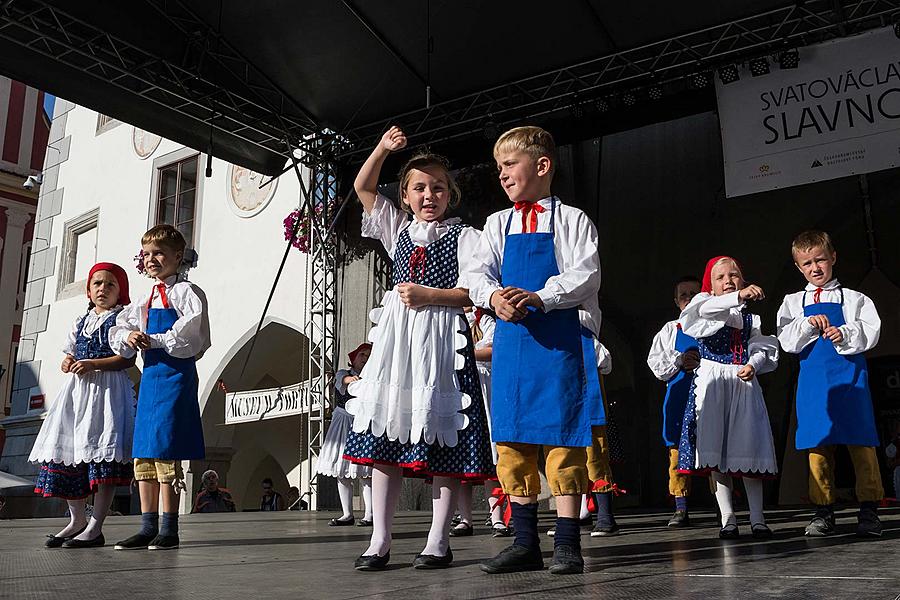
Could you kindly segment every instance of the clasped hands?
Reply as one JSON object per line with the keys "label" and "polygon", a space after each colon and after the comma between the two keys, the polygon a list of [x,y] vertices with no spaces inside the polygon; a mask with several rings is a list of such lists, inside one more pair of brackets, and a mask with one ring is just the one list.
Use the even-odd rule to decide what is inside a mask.
{"label": "clasped hands", "polygon": [[72,373],[77,375],[81,375],[98,369],[97,368],[95,361],[88,359],[77,360],[71,355],[67,355],[62,362],[61,369],[63,373]]}
{"label": "clasped hands", "polygon": [[831,325],[827,316],[823,314],[819,314],[808,317],[808,322],[822,333],[820,335],[836,344],[843,342],[843,335],[841,331],[838,327]]}
{"label": "clasped hands", "polygon": [[544,306],[543,302],[537,294],[523,289],[511,286],[508,286],[500,290],[495,291],[490,298],[490,304],[496,315],[501,319],[508,322],[515,322],[524,318],[528,313],[527,307],[529,306],[543,310]]}

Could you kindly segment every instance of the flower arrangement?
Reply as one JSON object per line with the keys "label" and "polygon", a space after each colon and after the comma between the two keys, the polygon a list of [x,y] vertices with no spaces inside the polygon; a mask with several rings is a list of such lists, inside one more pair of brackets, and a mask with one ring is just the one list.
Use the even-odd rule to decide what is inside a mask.
{"label": "flower arrangement", "polygon": [[[312,235],[312,223],[309,214],[298,208],[292,211],[283,221],[284,229],[284,239],[291,242],[292,245],[301,252],[308,254],[310,250]],[[326,205],[322,203],[317,203],[314,209],[317,218],[321,216],[326,209]],[[336,203],[332,200],[327,203],[327,210],[328,214],[332,214]],[[292,235],[295,230],[296,227],[296,233],[292,240]]]}

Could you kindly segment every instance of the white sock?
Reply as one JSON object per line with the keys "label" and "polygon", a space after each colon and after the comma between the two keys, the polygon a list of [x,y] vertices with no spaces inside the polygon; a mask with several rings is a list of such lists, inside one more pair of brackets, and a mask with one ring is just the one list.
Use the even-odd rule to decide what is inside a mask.
{"label": "white sock", "polygon": [[589,518],[591,514],[588,509],[588,495],[583,493],[582,498],[580,513],[580,519],[584,519]]}
{"label": "white sock", "polygon": [[732,496],[733,482],[732,477],[722,473],[717,472],[713,472],[711,476],[715,484],[715,495],[721,514],[721,520],[722,528],[729,524],[736,525],[737,523],[732,502]]}
{"label": "white sock", "polygon": [[461,518],[461,522],[471,525],[472,520],[473,500],[473,486],[469,484],[464,485],[459,485],[458,490],[458,499],[457,504],[459,513]]}
{"label": "white sock", "polygon": [[445,477],[434,477],[432,485],[433,511],[432,522],[425,548],[423,549],[422,554],[437,556],[445,556],[449,547],[449,526],[456,506],[457,495],[460,485],[459,479]]}
{"label": "white sock", "polygon": [[340,520],[345,521],[353,518],[353,486],[351,478],[338,478],[337,482],[340,501],[343,513]]}
{"label": "white sock", "polygon": [[102,527],[105,519],[109,511],[114,495],[116,486],[109,484],[100,484],[97,492],[94,496],[93,512],[86,529],[75,538],[82,541],[89,541],[94,539],[102,533]]}
{"label": "white sock", "polygon": [[373,529],[369,547],[362,555],[369,556],[373,555],[384,556],[389,552],[391,545],[393,519],[397,506],[401,489],[402,477],[402,471],[399,466],[389,465],[377,465],[373,467],[372,493]]}
{"label": "white sock", "polygon": [[68,537],[79,531],[86,525],[87,521],[85,506],[86,506],[86,499],[80,499],[76,500],[67,500],[70,516],[70,521],[68,525],[57,533],[55,537]]}
{"label": "white sock", "polygon": [[364,478],[359,481],[361,481],[362,493],[364,505],[364,519],[367,521],[372,521],[372,478]]}
{"label": "white sock", "polygon": [[[488,497],[488,505],[490,510],[492,526],[498,524],[503,524],[503,511],[504,507],[499,502],[499,498],[490,494]],[[494,489],[500,488],[500,484],[497,482],[489,482],[491,481],[485,483],[485,488],[488,493],[492,494]]]}
{"label": "white sock", "polygon": [[765,524],[765,520],[763,508],[763,480],[756,478],[750,478],[744,477],[743,482],[747,496],[750,513],[750,520],[751,526],[757,524]]}

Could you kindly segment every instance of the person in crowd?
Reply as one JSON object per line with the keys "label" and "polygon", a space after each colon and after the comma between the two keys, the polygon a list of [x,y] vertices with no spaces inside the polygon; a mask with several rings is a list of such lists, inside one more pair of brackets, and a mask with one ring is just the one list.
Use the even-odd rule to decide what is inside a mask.
{"label": "person in crowd", "polygon": [[215,470],[207,470],[202,474],[201,481],[201,489],[196,496],[194,505],[191,513],[197,513],[235,512],[236,508],[235,504],[229,491],[219,486],[219,476]]}
{"label": "person in crowd", "polygon": [[763,509],[763,478],[776,476],[777,468],[771,424],[757,375],[772,371],[778,366],[778,343],[774,336],[761,335],[759,316],[748,311],[747,304],[765,299],[763,288],[746,282],[743,270],[735,259],[720,255],[707,262],[701,290],[681,313],[679,320],[686,334],[696,339],[701,363],[696,369],[690,396],[686,405],[679,445],[679,470],[684,473],[710,474],[715,484],[715,495],[721,516],[720,539],[734,539],[740,536],[732,501],[733,477],[742,477],[749,505],[752,537],[759,539],[771,538],[772,532],[766,524]]}
{"label": "person in crowd", "polygon": [[[688,500],[691,489],[691,477],[678,472],[678,448],[685,408],[688,399],[694,370],[701,364],[697,341],[685,334],[677,319],[666,323],[653,340],[646,363],[658,380],[667,382],[662,412],[663,420],[662,432],[669,459],[668,480],[669,494],[675,498],[675,511],[668,523],[669,528],[690,527]],[[674,302],[680,314],[700,291],[701,281],[693,276],[685,276],[676,281]]]}
{"label": "person in crowd", "polygon": [[[196,363],[210,346],[210,331],[205,295],[199,287],[186,280],[184,270],[191,265],[184,260],[186,243],[181,233],[171,225],[163,224],[151,228],[142,237],[141,268],[155,281],[150,293],[120,312],[110,334],[111,347],[121,356],[131,359],[139,350],[143,356],[143,369],[139,394],[132,453],[141,502],[142,519],[139,532],[115,545],[116,550],[170,550],[178,547],[178,493],[185,489],[181,461],[204,458],[205,450],[198,397],[198,379]],[[162,523],[158,517],[162,508]]]}
{"label": "person in crowd", "polygon": [[795,441],[797,450],[807,450],[809,465],[809,496],[817,510],[804,533],[815,538],[835,533],[834,496],[835,445],[846,445],[852,460],[856,482],[856,496],[859,504],[857,535],[880,537],[883,529],[876,510],[884,494],[876,450],[879,444],[864,352],[873,349],[880,339],[881,321],[873,302],[864,294],[842,286],[832,273],[837,257],[830,235],[825,232],[812,230],[801,233],[793,241],[791,250],[794,263],[807,281],[804,289],[786,296],[777,314],[778,338],[784,351],[800,355],[800,368],[796,396],[797,427]]}
{"label": "person in crowd", "polygon": [[366,571],[383,570],[389,562],[393,520],[404,474],[432,477],[432,523],[424,549],[412,562],[416,569],[447,568],[454,559],[449,543],[449,525],[455,509],[460,479],[484,480],[495,476],[489,434],[471,336],[462,308],[471,304],[465,275],[480,233],[447,215],[447,209],[459,203],[459,194],[445,158],[429,153],[416,153],[401,170],[399,180],[400,209],[377,191],[381,169],[388,155],[407,146],[406,135],[396,126],[388,130],[363,165],[355,181],[355,188],[364,209],[362,235],[380,240],[393,262],[393,288],[384,297],[380,308],[372,312],[376,325],[369,335],[374,349],[358,381],[349,384],[347,392],[352,395],[345,408],[354,418],[344,454],[352,462],[373,466],[373,530],[369,546],[355,562],[355,569]]}
{"label": "person in crowd", "polygon": [[[70,521],[62,530],[47,537],[46,547],[86,548],[106,545],[101,526],[111,507],[117,485],[130,485],[132,477],[132,441],[135,413],[135,397],[133,385],[125,370],[134,365],[134,358],[121,358],[110,348],[110,332],[124,306],[130,303],[128,278],[124,270],[115,263],[100,262],[90,269],[87,280],[88,309],[76,318],[63,346],[64,358],[60,369],[67,375],[43,422],[29,457],[31,461],[41,464],[34,492],[43,496],[63,498],[67,502]],[[93,510],[89,520],[86,511],[86,497],[94,493]]]}
{"label": "person in crowd", "polygon": [[260,511],[281,511],[286,509],[285,501],[282,495],[274,489],[274,485],[272,479],[267,477],[262,480],[261,484],[262,494],[260,502]]}
{"label": "person in crowd", "polygon": [[489,216],[475,255],[475,268],[471,275],[471,295],[475,305],[492,311],[499,317],[494,339],[492,369],[492,434],[498,450],[497,472],[504,492],[511,497],[515,541],[495,557],[483,562],[480,568],[489,574],[543,569],[543,561],[538,533],[539,455],[543,449],[548,482],[556,501],[557,518],[551,574],[583,573],[584,563],[581,552],[579,514],[582,494],[589,492],[586,449],[591,443],[591,427],[601,405],[599,390],[586,385],[586,364],[596,365],[596,357],[585,358],[578,306],[592,313],[596,308],[601,278],[596,228],[583,211],[564,204],[550,191],[558,156],[552,136],[542,128],[527,126],[506,131],[496,142],[493,152],[502,186],[513,206]]}
{"label": "person in crowd", "polygon": [[326,433],[317,464],[317,472],[322,475],[336,478],[342,511],[342,516],[330,520],[329,526],[352,526],[356,521],[353,510],[353,480],[357,478],[361,482],[362,493],[365,509],[364,517],[357,524],[361,526],[372,526],[371,499],[371,481],[372,467],[354,463],[343,457],[348,434],[352,427],[353,418],[345,409],[346,403],[351,397],[347,392],[347,386],[360,379],[360,375],[370,355],[372,348],[370,343],[363,343],[349,353],[349,368],[341,369],[335,374],[335,404],[329,427]]}

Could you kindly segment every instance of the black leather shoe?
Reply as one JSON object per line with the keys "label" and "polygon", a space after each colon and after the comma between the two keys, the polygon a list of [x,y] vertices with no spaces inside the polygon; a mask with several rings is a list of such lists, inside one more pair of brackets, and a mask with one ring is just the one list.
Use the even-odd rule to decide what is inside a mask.
{"label": "black leather shoe", "polygon": [[739,533],[738,526],[733,524],[728,524],[720,529],[719,536],[720,539],[739,539]]}
{"label": "black leather shoe", "polygon": [[856,531],[856,535],[860,537],[882,537],[882,525],[877,513],[877,509],[869,507],[862,507],[859,512],[858,519],[858,525]]}
{"label": "black leather shoe", "polygon": [[674,528],[681,528],[688,527],[691,525],[689,516],[687,511],[681,510],[676,510],[674,514],[667,523],[667,527]]}
{"label": "black leather shoe", "polygon": [[455,537],[464,537],[473,536],[474,530],[471,524],[465,522],[461,522],[461,523],[454,527],[449,530],[449,535]]}
{"label": "black leather shoe", "polygon": [[50,548],[58,548],[62,546],[64,542],[73,538],[81,534],[85,530],[87,526],[86,525],[70,536],[58,537],[52,534],[47,535],[47,540],[45,543],[45,547]]}
{"label": "black leather shoe", "polygon": [[751,534],[754,539],[770,539],[773,537],[773,533],[771,529],[765,524],[761,523],[751,525]]}
{"label": "black leather shoe", "polygon": [[116,543],[114,547],[115,550],[123,550],[146,549],[151,541],[155,539],[156,535],[145,535],[138,533],[122,541]]}
{"label": "black leather shoe", "polygon": [[362,518],[364,519],[359,519],[356,524],[359,527],[369,527],[373,526],[373,521],[370,519],[366,519]]}
{"label": "black leather shoe", "polygon": [[337,518],[333,518],[328,522],[329,526],[353,526],[355,523],[355,517],[350,517],[349,519],[345,520]]}
{"label": "black leather shoe", "polygon": [[580,574],[584,572],[584,561],[579,548],[568,545],[557,545],[554,549],[554,553],[553,560],[549,568],[549,572],[556,575],[565,574]]}
{"label": "black leather shoe", "polygon": [[450,566],[453,560],[452,550],[448,546],[447,554],[442,557],[432,555],[418,554],[413,561],[413,567],[416,569],[437,569],[446,568]]}
{"label": "black leather shoe", "polygon": [[608,520],[604,521],[598,520],[596,525],[590,533],[591,537],[602,537],[618,535],[619,531],[619,528],[614,518],[610,516]]}
{"label": "black leather shoe", "polygon": [[61,546],[65,548],[88,548],[105,546],[105,539],[102,533],[98,535],[98,536],[91,540],[80,540],[73,538],[66,540]]}
{"label": "black leather shoe", "polygon": [[493,574],[542,570],[544,567],[543,558],[539,548],[530,549],[520,545],[513,544],[503,550],[496,556],[483,562],[480,566],[481,570],[487,573]]}
{"label": "black leather shoe", "polygon": [[385,556],[378,556],[377,554],[369,555],[362,555],[357,558],[354,564],[354,569],[362,571],[380,571],[385,569],[389,563],[390,555],[389,551]]}
{"label": "black leather shoe", "polygon": [[157,535],[148,545],[148,550],[166,550],[177,549],[179,546],[179,537],[176,535]]}

